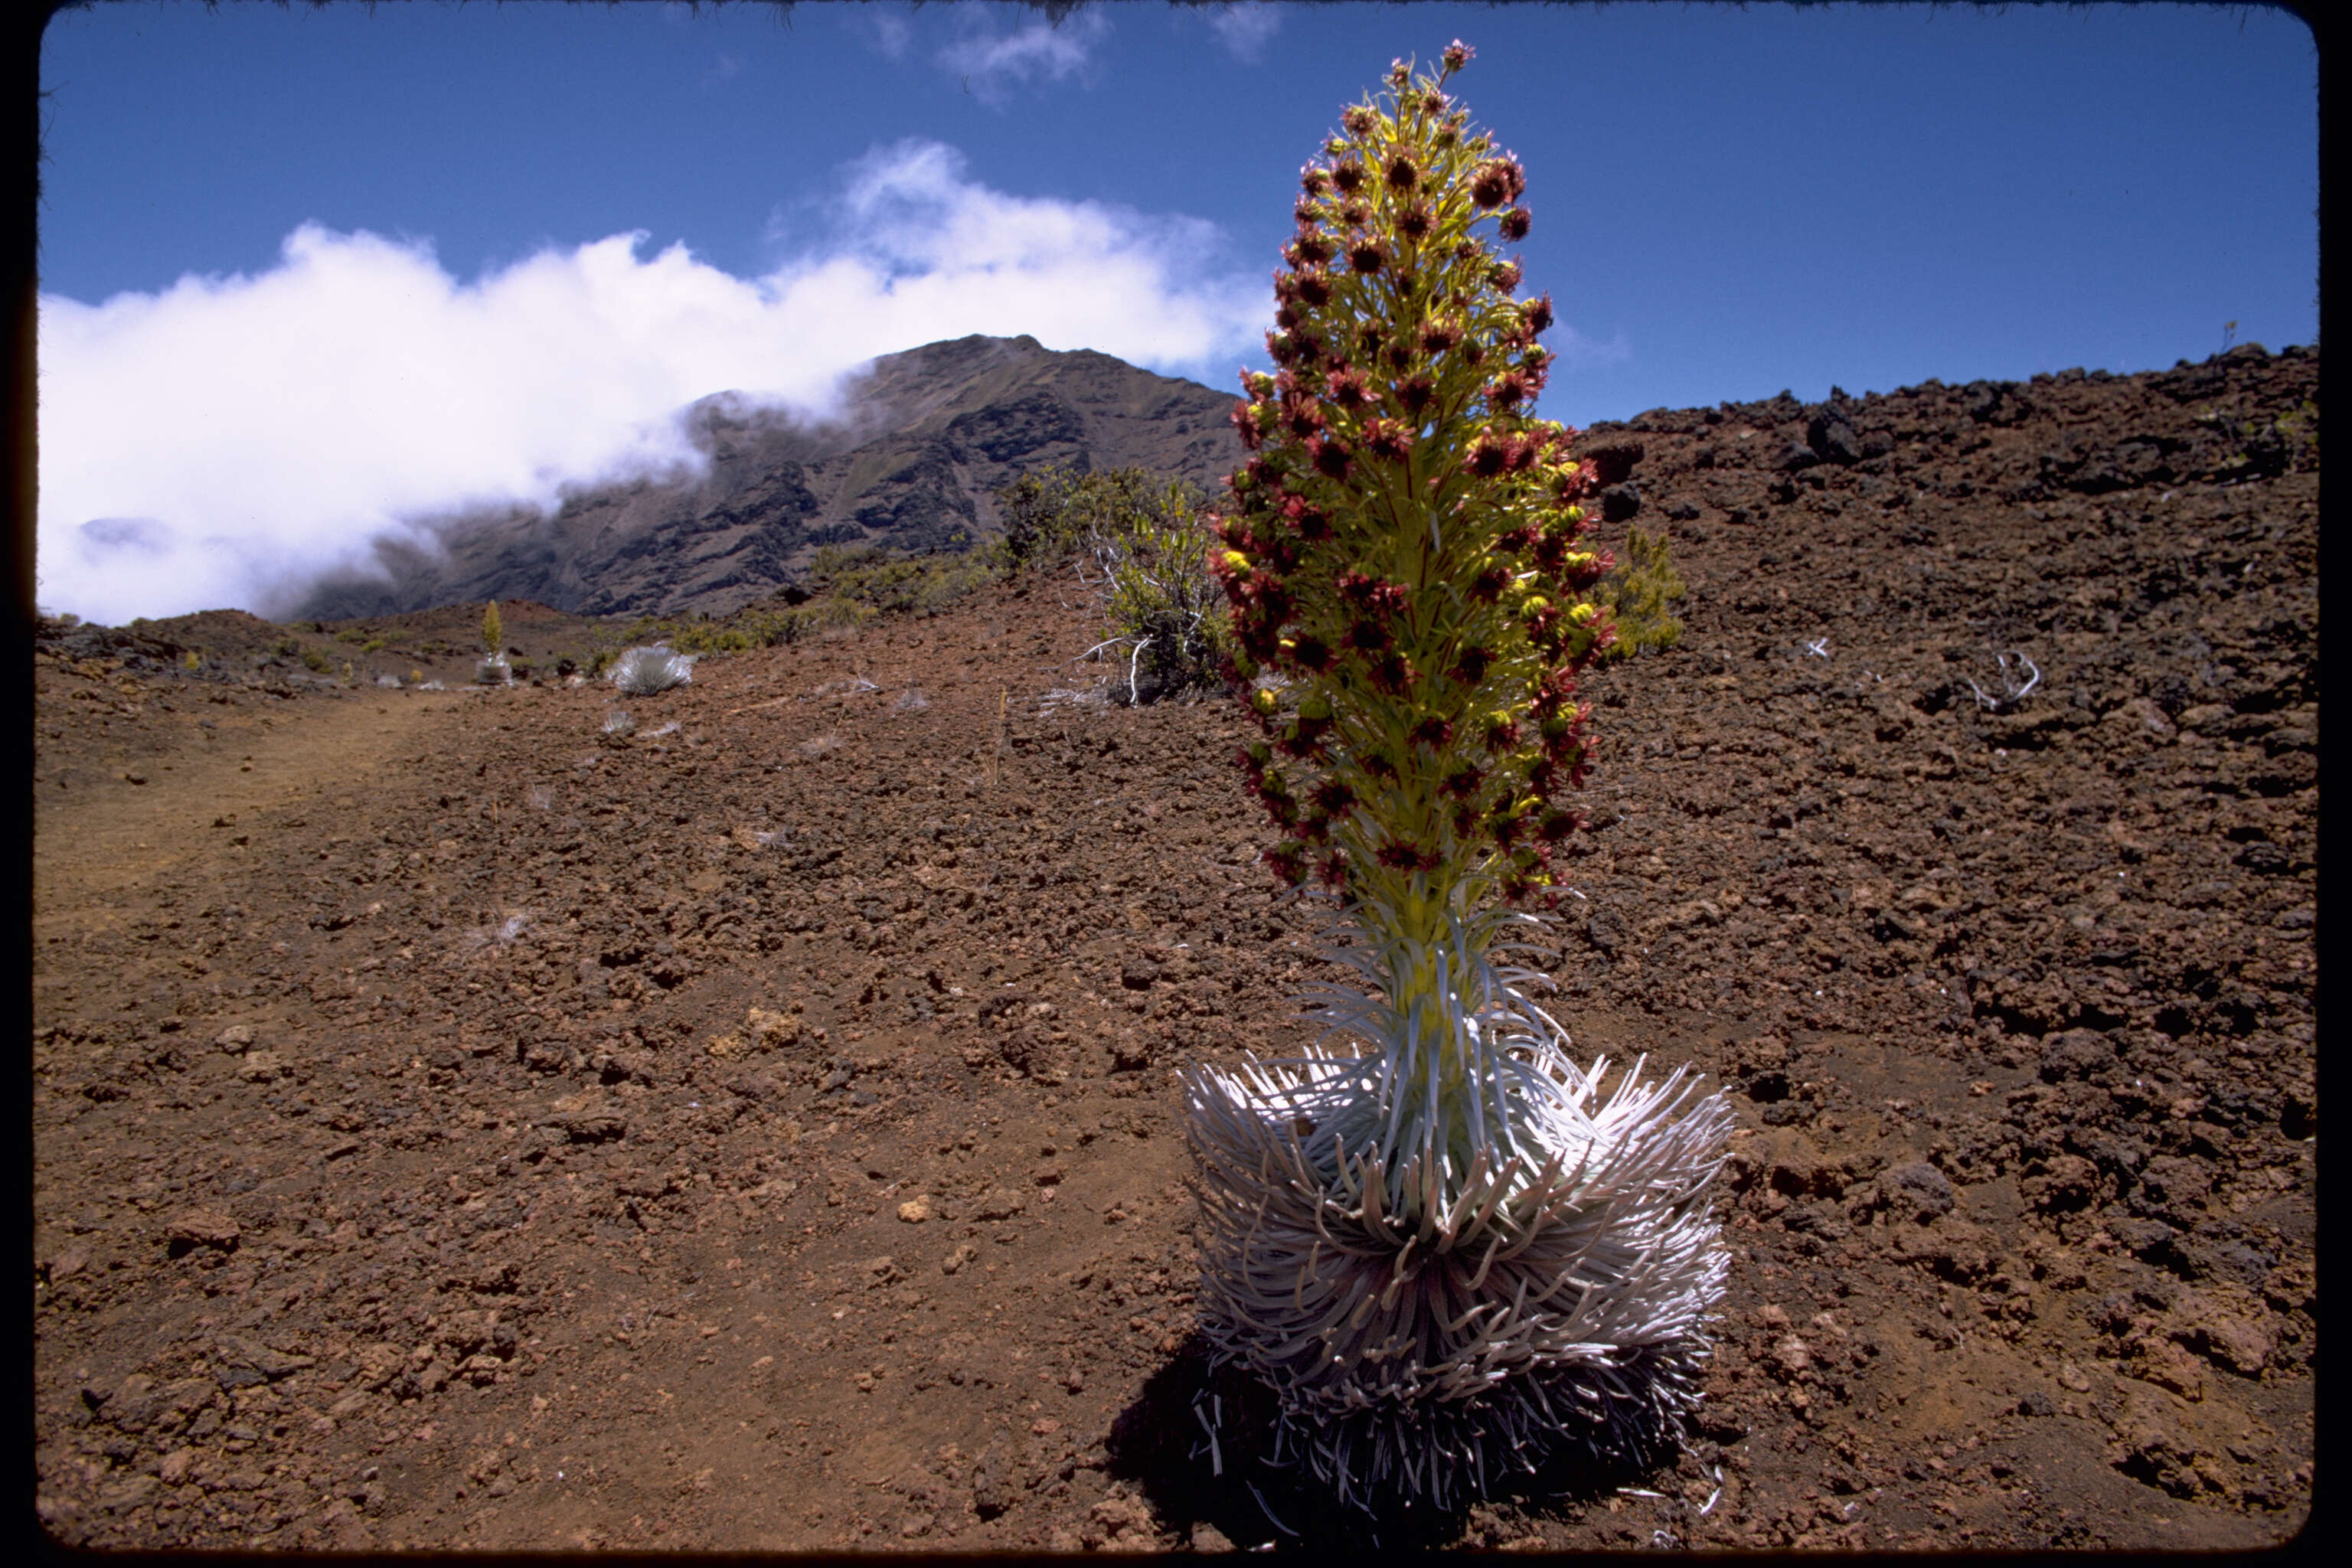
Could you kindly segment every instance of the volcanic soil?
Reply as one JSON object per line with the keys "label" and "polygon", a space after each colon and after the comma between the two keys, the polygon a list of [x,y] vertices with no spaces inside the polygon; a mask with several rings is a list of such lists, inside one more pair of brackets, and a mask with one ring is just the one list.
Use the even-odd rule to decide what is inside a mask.
{"label": "volcanic soil", "polygon": [[1587,437],[1641,456],[1611,515],[1667,529],[1687,588],[1681,643],[1591,679],[1601,752],[1549,955],[1553,1007],[1585,1053],[1697,1065],[1727,1089],[1740,1126],[1716,1195],[1733,1263],[1703,1411],[1679,1460],[1629,1474],[1558,1466],[1462,1514],[1349,1523],[1261,1454],[1246,1396],[1205,1400],[1177,1066],[1293,1048],[1327,906],[1277,899],[1231,756],[1244,726],[1229,700],[1125,709],[1103,700],[1094,613],[1072,578],[1030,578],[844,637],[703,660],[688,687],[646,700],[560,683],[430,692],[259,676],[176,631],[46,627],[37,661],[35,1420],[38,1516],[59,1542],[99,1547],[1126,1549],[1412,1541],[1496,1546],[2248,1547],[2293,1536],[2311,1507],[2315,1294],[2317,353],[2249,350],[2172,371],[1654,413]]}

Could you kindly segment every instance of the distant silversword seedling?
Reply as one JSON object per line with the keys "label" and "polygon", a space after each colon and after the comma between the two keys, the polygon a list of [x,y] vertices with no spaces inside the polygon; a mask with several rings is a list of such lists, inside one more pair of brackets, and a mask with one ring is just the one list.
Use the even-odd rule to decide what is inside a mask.
{"label": "distant silversword seedling", "polygon": [[617,657],[612,668],[611,679],[625,693],[637,696],[651,695],[690,682],[693,656],[677,652],[662,646],[632,647]]}
{"label": "distant silversword seedling", "polygon": [[1211,1342],[1273,1387],[1288,1433],[1341,1499],[1450,1502],[1485,1489],[1490,1462],[1528,1466],[1565,1440],[1635,1451],[1673,1436],[1696,1397],[1694,1375],[1727,1266],[1706,1198],[1730,1127],[1727,1107],[1679,1070],[1660,1083],[1571,1060],[1566,1033],[1523,994],[1540,975],[1494,962],[1538,917],[1511,907],[1551,893],[1556,849],[1581,823],[1557,797],[1580,785],[1591,754],[1577,677],[1615,634],[1591,593],[1612,562],[1581,544],[1593,475],[1568,454],[1571,431],[1532,416],[1549,370],[1549,300],[1515,300],[1521,269],[1490,247],[1529,231],[1523,173],[1444,91],[1471,51],[1455,42],[1433,76],[1397,62],[1381,101],[1354,106],[1303,180],[1269,350],[1279,372],[1248,374],[1233,420],[1253,456],[1234,475],[1213,565],[1225,591],[1251,711],[1265,733],[1239,758],[1280,837],[1265,858],[1292,886],[1315,876],[1344,902],[1335,957],[1361,982],[1318,994],[1325,1035],[1304,1058],[1188,1072],[1188,1125],[1208,1227],[1200,1300]]}

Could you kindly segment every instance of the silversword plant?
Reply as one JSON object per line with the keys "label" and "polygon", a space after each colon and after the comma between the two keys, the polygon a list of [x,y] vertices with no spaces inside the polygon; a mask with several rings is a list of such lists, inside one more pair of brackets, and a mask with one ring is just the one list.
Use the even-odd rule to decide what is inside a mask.
{"label": "silversword plant", "polygon": [[613,665],[611,678],[622,692],[634,696],[652,695],[689,682],[694,657],[657,646],[632,647],[619,656]]}
{"label": "silversword plant", "polygon": [[1278,1394],[1284,1432],[1343,1500],[1450,1502],[1484,1489],[1496,1463],[1529,1464],[1564,1441],[1622,1447],[1670,1436],[1696,1397],[1695,1374],[1727,1266],[1706,1201],[1730,1127],[1727,1107],[1680,1070],[1661,1081],[1576,1062],[1564,1031],[1526,995],[1540,975],[1497,963],[1540,919],[1517,906],[1554,897],[1556,852],[1581,821],[1559,797],[1582,784],[1591,752],[1577,678],[1615,634],[1591,591],[1612,563],[1582,544],[1594,475],[1569,454],[1573,432],[1532,412],[1549,371],[1550,300],[1517,300],[1521,268],[1492,247],[1529,232],[1523,172],[1444,91],[1471,52],[1457,41],[1430,75],[1398,61],[1381,101],[1357,104],[1303,177],[1269,350],[1276,374],[1246,374],[1233,421],[1253,456],[1233,476],[1213,567],[1227,595],[1245,700],[1265,734],[1238,758],[1279,837],[1264,859],[1290,886],[1316,879],[1342,904],[1331,955],[1356,975],[1314,997],[1326,1034],[1301,1058],[1187,1074],[1188,1126],[1208,1228],[1201,1296],[1203,1327],[1221,1359],[1240,1361]]}

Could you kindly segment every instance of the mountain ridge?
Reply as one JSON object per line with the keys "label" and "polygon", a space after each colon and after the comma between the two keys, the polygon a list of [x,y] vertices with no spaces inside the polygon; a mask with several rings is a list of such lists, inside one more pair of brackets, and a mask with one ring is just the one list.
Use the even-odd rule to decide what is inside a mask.
{"label": "mountain ridge", "polygon": [[704,396],[682,411],[688,437],[706,463],[702,472],[622,479],[568,490],[552,513],[527,507],[476,510],[427,522],[425,540],[388,537],[375,542],[373,568],[332,573],[302,591],[292,618],[331,620],[394,614],[472,600],[526,598],[581,615],[724,614],[795,584],[814,550],[828,544],[873,544],[905,552],[962,549],[997,531],[994,492],[1024,473],[1056,463],[1081,469],[1139,467],[1212,488],[1242,457],[1241,446],[1224,421],[1232,396],[1185,379],[1161,376],[1091,350],[1047,351],[1033,338],[971,335],[877,358],[845,384],[843,415],[814,422],[730,390]]}

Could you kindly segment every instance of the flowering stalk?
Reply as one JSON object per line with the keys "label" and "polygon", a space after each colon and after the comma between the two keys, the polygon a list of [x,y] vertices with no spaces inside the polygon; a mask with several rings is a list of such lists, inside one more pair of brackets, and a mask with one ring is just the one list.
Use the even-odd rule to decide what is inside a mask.
{"label": "flowering stalk", "polygon": [[1430,76],[1397,61],[1381,100],[1354,105],[1302,181],[1269,349],[1278,372],[1247,374],[1232,420],[1253,456],[1232,477],[1211,565],[1226,595],[1249,709],[1264,732],[1238,759],[1281,837],[1264,858],[1288,885],[1317,879],[1342,900],[1351,944],[1333,952],[1364,984],[1323,993],[1322,1018],[1357,1051],[1190,1075],[1191,1123],[1213,1235],[1202,1297],[1211,1336],[1287,1390],[1286,1410],[1322,1434],[1310,1451],[1349,1493],[1467,1432],[1498,1398],[1515,1446],[1559,1379],[1664,1356],[1670,1373],[1643,1379],[1663,1419],[1679,1409],[1699,1315],[1719,1292],[1722,1265],[1701,1200],[1728,1125],[1719,1097],[1690,1105],[1682,1075],[1645,1090],[1630,1073],[1611,1098],[1566,1055],[1567,1036],[1518,989],[1536,975],[1495,965],[1529,900],[1556,899],[1554,855],[1581,820],[1557,798],[1582,785],[1591,754],[1576,679],[1614,633],[1591,592],[1612,562],[1582,545],[1595,476],[1568,454],[1572,432],[1532,413],[1549,369],[1550,300],[1516,300],[1521,269],[1491,247],[1529,232],[1523,173],[1444,91],[1471,51],[1455,42]]}

